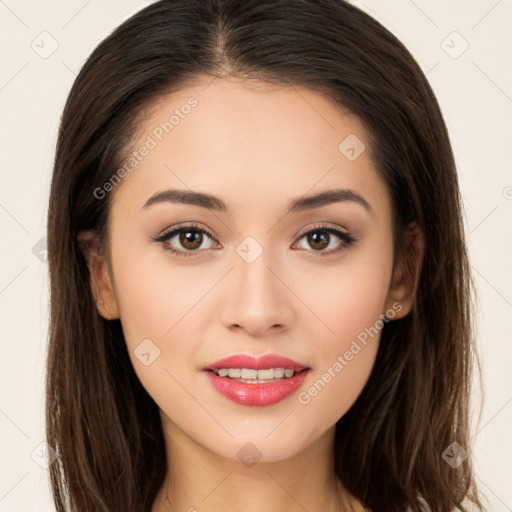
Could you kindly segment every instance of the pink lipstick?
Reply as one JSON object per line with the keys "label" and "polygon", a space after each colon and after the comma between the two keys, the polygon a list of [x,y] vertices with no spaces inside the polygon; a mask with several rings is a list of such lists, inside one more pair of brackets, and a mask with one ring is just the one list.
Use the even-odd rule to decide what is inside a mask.
{"label": "pink lipstick", "polygon": [[305,365],[289,358],[275,354],[270,354],[259,357],[239,354],[215,362],[203,368],[212,386],[221,394],[238,404],[253,406],[265,406],[278,403],[290,395],[301,386],[311,369]]}

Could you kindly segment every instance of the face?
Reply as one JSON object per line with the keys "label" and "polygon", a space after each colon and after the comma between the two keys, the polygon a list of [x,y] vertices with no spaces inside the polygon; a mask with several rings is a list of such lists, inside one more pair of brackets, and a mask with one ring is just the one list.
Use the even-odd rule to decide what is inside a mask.
{"label": "face", "polygon": [[[363,389],[375,361],[384,314],[396,319],[407,313],[405,297],[392,281],[393,247],[391,197],[370,161],[368,136],[357,119],[341,112],[324,95],[299,87],[280,88],[261,84],[257,87],[242,81],[206,78],[153,104],[143,124],[121,182],[114,187],[109,226],[110,255],[108,275],[97,273],[97,288],[104,303],[99,312],[107,318],[120,317],[132,364],[143,386],[160,408],[164,430],[177,432],[216,454],[236,461],[240,448],[250,442],[260,451],[262,462],[284,460],[309,447],[345,414]],[[293,378],[280,378],[280,370],[260,375],[271,379],[263,385],[252,371],[243,375],[258,382],[236,381],[236,368],[258,366],[242,358],[216,366],[232,371],[224,378],[204,369],[221,359],[236,355],[258,357],[272,354],[277,358],[262,360],[260,369],[296,368]],[[307,202],[308,197],[335,191],[340,193]],[[215,197],[205,199],[191,193]]]}

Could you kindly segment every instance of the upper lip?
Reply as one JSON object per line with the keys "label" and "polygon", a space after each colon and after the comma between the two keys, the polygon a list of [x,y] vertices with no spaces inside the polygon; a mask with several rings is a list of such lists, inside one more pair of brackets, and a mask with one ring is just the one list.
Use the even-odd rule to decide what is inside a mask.
{"label": "upper lip", "polygon": [[276,354],[268,354],[257,357],[244,354],[237,354],[216,361],[204,367],[203,370],[212,370],[216,371],[220,369],[239,368],[245,368],[258,370],[262,369],[279,368],[292,369],[298,372],[309,368],[308,366],[286,357]]}

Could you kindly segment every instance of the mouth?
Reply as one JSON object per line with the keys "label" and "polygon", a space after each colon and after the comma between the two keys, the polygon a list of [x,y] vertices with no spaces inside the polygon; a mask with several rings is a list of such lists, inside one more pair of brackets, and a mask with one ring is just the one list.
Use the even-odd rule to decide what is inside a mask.
{"label": "mouth", "polygon": [[293,360],[279,355],[271,354],[257,358],[252,356],[240,354],[223,359],[211,364],[203,369],[206,373],[209,381],[217,391],[235,403],[252,406],[268,406],[279,402],[289,396],[302,385],[306,377],[312,369],[305,365]]}

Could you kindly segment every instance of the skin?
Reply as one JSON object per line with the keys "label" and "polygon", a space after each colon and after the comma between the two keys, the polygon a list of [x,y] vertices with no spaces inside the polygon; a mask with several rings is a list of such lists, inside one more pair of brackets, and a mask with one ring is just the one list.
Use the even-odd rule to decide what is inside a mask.
{"label": "skin", "polygon": [[[394,275],[390,194],[373,167],[369,154],[369,139],[359,120],[340,111],[322,94],[297,86],[283,88],[239,80],[202,77],[193,84],[156,102],[146,113],[134,147],[140,147],[156,127],[192,96],[199,102],[115,188],[109,223],[109,255],[93,250],[87,255],[99,314],[108,319],[120,318],[132,363],[143,386],[159,406],[168,456],[168,476],[151,512],[165,512],[167,493],[175,510],[223,511],[227,509],[249,512],[364,510],[355,499],[340,508],[340,499],[352,499],[333,479],[331,470],[335,425],[353,404],[368,380],[378,349],[380,331],[307,405],[299,402],[298,393],[311,387],[349,348],[358,335],[391,309],[396,320],[410,313],[418,275],[408,282],[399,259]],[[300,389],[278,404],[261,408],[235,404],[214,390],[202,369],[208,363],[238,353],[257,355],[276,352],[306,364],[313,369]],[[231,210],[227,213],[213,212],[195,205],[162,203],[141,209],[153,193],[170,188],[205,192],[221,198]],[[365,198],[373,214],[354,201],[337,202],[315,210],[285,214],[290,199],[337,188],[351,189]],[[167,242],[150,241],[169,228],[192,221],[212,232],[214,241],[205,236],[194,256],[182,257],[171,254],[164,246],[191,252],[176,236]],[[321,255],[345,243],[332,234],[328,247],[316,251],[303,235],[322,222],[350,232],[358,241],[329,256]],[[366,150],[352,162],[339,150],[338,145],[352,133],[366,145]],[[248,264],[235,250],[248,235],[264,250],[256,260]],[[148,337],[161,353],[149,366],[142,364],[133,351]],[[236,454],[249,441],[258,448],[262,459],[248,468]],[[421,234],[410,238],[419,263],[422,256]],[[93,236],[85,231],[80,238]]]}

